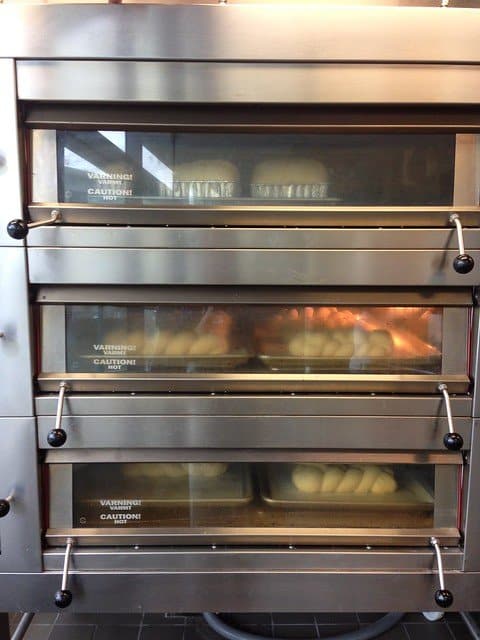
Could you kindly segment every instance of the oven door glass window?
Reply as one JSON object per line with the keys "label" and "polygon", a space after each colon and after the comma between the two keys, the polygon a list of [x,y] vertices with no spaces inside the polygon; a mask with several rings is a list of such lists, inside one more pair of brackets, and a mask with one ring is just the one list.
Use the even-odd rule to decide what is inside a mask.
{"label": "oven door glass window", "polygon": [[455,152],[455,136],[451,134],[300,134],[278,133],[272,135],[249,133],[176,133],[129,131],[69,131],[35,130],[32,136],[32,200],[34,204],[52,202],[121,207],[247,205],[398,206],[447,206],[453,203]]}
{"label": "oven door glass window", "polygon": [[67,305],[66,310],[66,371],[72,373],[169,373],[248,372],[277,374],[295,374],[336,373],[439,374],[442,370],[442,309],[438,307],[371,307],[250,305],[96,305]]}
{"label": "oven door glass window", "polygon": [[[389,530],[416,530],[428,540],[427,531],[455,530],[457,526],[458,492],[461,467],[456,455],[443,454],[442,464],[425,464],[385,461],[379,456],[367,462],[346,462],[340,453],[328,462],[172,462],[82,463],[50,465],[50,529],[108,529],[118,531],[125,529],[148,529],[150,533],[188,532],[200,539],[213,535],[249,540],[249,536],[273,541],[283,535],[305,537],[306,544],[316,536],[328,535],[347,542],[354,530]],[[64,508],[68,501],[64,493],[71,486],[71,514],[66,514]]]}

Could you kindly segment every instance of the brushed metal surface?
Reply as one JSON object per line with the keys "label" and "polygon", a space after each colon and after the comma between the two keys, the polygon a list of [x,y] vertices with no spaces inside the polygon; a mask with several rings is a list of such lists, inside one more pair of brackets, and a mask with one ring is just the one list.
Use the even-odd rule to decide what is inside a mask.
{"label": "brushed metal surface", "polygon": [[[281,395],[232,395],[215,394],[206,396],[196,395],[153,395],[119,394],[114,396],[69,394],[65,396],[64,416],[80,417],[89,416],[123,416],[127,419],[142,416],[170,417],[181,416],[201,417],[222,416],[236,417],[249,416],[255,419],[259,416],[320,416],[332,415],[341,416],[394,416],[438,418],[447,416],[443,396],[395,395],[378,395],[374,394],[358,395],[327,394],[318,396],[297,394]],[[57,404],[57,394],[35,397],[35,411],[38,416],[55,416]],[[457,417],[470,417],[472,413],[472,398],[468,396],[451,396],[452,414]]]}
{"label": "brushed metal surface", "polygon": [[[64,416],[63,427],[67,433],[67,440],[62,449],[107,448],[121,447],[137,449],[156,448],[264,448],[389,450],[435,450],[444,451],[443,436],[449,431],[446,418],[435,417],[375,416],[340,416],[336,415],[288,416],[271,415],[235,416],[221,414],[209,416],[188,415],[184,416],[159,415],[147,416],[130,415],[98,416]],[[40,448],[49,449],[47,434],[53,428],[54,416],[39,416],[38,421],[38,439]],[[454,422],[455,430],[463,436],[465,450],[469,449],[472,422],[470,418],[455,417]]]}
{"label": "brushed metal surface", "polygon": [[[73,553],[70,587],[75,596],[68,612],[108,613],[127,612],[131,613],[177,611],[179,602],[187,611],[232,611],[239,608],[242,612],[257,611],[285,611],[289,609],[300,612],[322,611],[331,612],[371,611],[378,609],[385,611],[429,611],[434,607],[434,593],[438,588],[438,577],[433,557],[430,569],[397,571],[398,569],[384,571],[366,570],[284,570],[276,571],[264,570],[261,564],[249,571],[238,570],[220,571],[201,570],[132,572],[109,570],[105,571],[77,572]],[[53,602],[53,595],[59,587],[61,575],[58,570],[37,575],[5,574],[0,582],[0,601],[6,611],[58,611]],[[480,573],[463,574],[454,570],[447,570],[445,580],[455,597],[451,611],[473,611],[477,607],[480,582]]]}
{"label": "brushed metal surface", "polygon": [[[279,6],[273,12],[270,6],[115,6],[81,5],[2,6],[0,22],[0,55],[18,58],[124,59],[205,60],[251,60],[342,61],[457,62],[474,63],[480,60],[478,45],[480,30],[476,9],[446,9],[442,8],[321,6],[299,4]],[[338,33],[348,33],[348,37],[338,37]]]}
{"label": "brushed metal surface", "polygon": [[[106,548],[96,549],[82,547],[74,550],[75,571],[153,571],[227,571],[242,570],[246,572],[262,570],[278,571],[285,570],[316,570],[320,571],[343,570],[364,570],[373,569],[379,571],[404,570],[430,571],[432,567],[432,551],[424,548],[412,549],[394,549],[374,548],[370,550],[360,549],[348,549],[341,547],[330,549],[298,549],[206,548],[200,549],[184,548],[176,550],[152,547],[135,549],[124,548],[110,549]],[[46,549],[43,554],[45,571],[62,571],[65,550],[61,547]],[[464,555],[459,548],[449,548],[442,553],[446,571],[460,570]]]}
{"label": "brushed metal surface", "polygon": [[244,544],[261,545],[326,545],[366,546],[401,547],[429,547],[430,536],[435,536],[443,546],[456,546],[460,538],[459,530],[452,528],[401,529],[345,528],[336,529],[294,528],[212,528],[166,529],[143,529],[130,527],[126,528],[119,527],[112,529],[91,529],[75,528],[59,530],[47,529],[45,537],[47,543],[53,546],[66,545],[69,538],[75,538],[75,546],[158,545],[186,546],[193,545],[240,545]]}
{"label": "brushed metal surface", "polygon": [[468,472],[468,491],[464,505],[465,511],[465,529],[464,533],[465,539],[464,545],[465,553],[463,571],[475,571],[477,567],[480,567],[480,511],[478,507],[480,496],[480,466],[479,462],[480,454],[480,421],[477,417],[473,422],[472,439],[472,450],[469,457]]}
{"label": "brushed metal surface", "polygon": [[[187,304],[191,303],[232,304],[262,304],[297,305],[301,304],[350,305],[364,305],[368,307],[377,305],[420,306],[448,307],[446,313],[462,328],[467,322],[465,315],[468,309],[457,307],[471,307],[473,303],[472,290],[464,287],[427,289],[423,288],[396,289],[394,293],[388,288],[363,289],[355,288],[342,289],[331,287],[279,287],[264,289],[251,286],[234,287],[176,286],[151,287],[141,286],[119,286],[113,287],[98,285],[96,286],[54,286],[38,287],[35,293],[37,302],[42,305],[42,311],[51,309],[54,304],[59,316],[65,314],[65,305],[70,303],[79,304],[85,303],[102,304]],[[53,314],[48,319],[48,323],[58,323],[55,330],[64,332],[64,322]],[[456,327],[448,327],[456,333]]]}
{"label": "brushed metal surface", "polygon": [[[478,104],[480,100],[480,70],[476,65],[400,64],[359,64],[360,50],[351,49],[349,57],[358,59],[354,63],[270,62],[196,62],[159,62],[35,60],[18,61],[18,97],[23,100],[82,102],[102,101],[129,102],[223,103],[352,104],[382,105],[386,103],[412,105]],[[235,58],[234,45],[231,41],[227,56]],[[199,33],[190,41],[199,42]],[[310,59],[315,58],[314,50],[310,50]],[[291,40],[292,31],[290,27],[287,40]],[[269,11],[270,19],[278,12]],[[89,54],[85,51],[81,57],[88,58]],[[214,37],[218,43],[218,31]],[[270,24],[269,33],[274,27]]]}
{"label": "brushed metal surface", "polygon": [[[181,207],[157,207],[134,208],[106,206],[102,207],[56,203],[47,204],[31,205],[29,211],[32,220],[43,220],[49,217],[53,209],[61,211],[63,224],[79,225],[85,224],[134,225],[125,236],[139,237],[148,247],[154,239],[147,236],[144,240],[145,231],[135,229],[135,225],[169,225],[177,228],[153,230],[157,237],[163,239],[178,233],[178,238],[188,238],[192,230],[179,228],[184,225],[199,227],[195,231],[205,237],[219,235],[218,231],[223,231],[226,238],[231,230],[225,229],[202,230],[202,227],[231,225],[237,227],[264,226],[273,228],[278,226],[297,227],[335,227],[344,226],[353,227],[401,227],[406,226],[414,228],[414,239],[419,238],[429,247],[435,248],[448,246],[452,241],[450,215],[455,210],[465,226],[476,227],[480,225],[480,210],[477,206],[461,207],[357,207],[335,206],[330,207],[270,205],[201,207],[197,206]],[[48,238],[52,246],[66,243],[62,238],[72,238],[71,242],[76,242],[74,231],[80,231],[80,239],[90,232],[86,229],[70,229],[59,226],[52,229],[58,233],[45,234],[46,228],[36,230],[29,235],[28,244],[32,246],[44,243]],[[432,246],[432,242],[422,238],[425,232],[417,231],[414,227],[449,227],[449,233],[434,231],[442,244]],[[287,237],[300,237],[304,230],[282,229]],[[122,237],[119,229],[113,229],[116,241],[120,241]],[[377,233],[377,239],[393,237],[384,230],[383,234]],[[97,241],[104,238],[102,230],[97,228]],[[471,237],[474,243],[479,233],[472,230]],[[363,231],[363,238],[375,238],[374,232],[369,235]],[[355,230],[351,235],[361,240],[362,236]],[[266,236],[265,230],[258,229],[261,238]],[[319,236],[318,230],[311,229],[315,236]],[[241,237],[249,237],[242,229]],[[114,238],[102,241],[111,244]],[[311,238],[306,246],[313,246]],[[326,237],[335,237],[331,231]],[[326,241],[319,238],[319,245]],[[278,232],[273,232],[278,238]]]}
{"label": "brushed metal surface", "polygon": [[34,418],[0,418],[0,431],[2,435],[2,447],[0,455],[0,493],[2,498],[12,495],[10,512],[0,520],[0,572],[24,572],[41,571],[42,566],[41,549],[41,534],[37,456],[36,445],[36,427]]}
{"label": "brushed metal surface", "polygon": [[473,204],[477,205],[480,201],[480,140],[478,136],[469,134],[460,134],[456,136],[454,189],[453,200],[454,205],[469,205]]}
{"label": "brushed metal surface", "polygon": [[19,141],[18,137],[16,91],[15,61],[3,58],[0,63],[0,189],[2,204],[0,211],[0,245],[22,247],[25,242],[12,239],[6,232],[6,226],[10,220],[23,217]]}
{"label": "brushed metal surface", "polygon": [[460,371],[468,371],[468,364],[470,356],[469,350],[471,334],[470,317],[471,309],[465,308],[445,308],[443,313],[442,324],[442,374],[446,375],[458,373]]}
{"label": "brushed metal surface", "polygon": [[1,383],[0,406],[0,416],[33,416],[32,357],[30,327],[30,312],[28,303],[26,252],[23,247],[2,247],[0,251],[0,330],[5,334],[0,340],[0,377]]}
{"label": "brushed metal surface", "polygon": [[[458,274],[453,270],[452,263],[459,251],[443,250],[307,250],[303,251],[283,249],[248,250],[222,249],[209,250],[195,249],[183,250],[177,249],[28,248],[30,282],[34,284],[118,284],[157,285],[163,284],[220,285],[231,285],[399,286],[475,286],[478,282],[478,265],[468,275]],[[480,250],[469,251],[476,264],[480,265]]]}
{"label": "brushed metal surface", "polygon": [[240,373],[222,374],[217,373],[191,374],[122,374],[108,374],[88,373],[76,374],[61,372],[52,373],[42,372],[37,376],[38,388],[43,391],[57,391],[61,382],[66,382],[72,392],[105,392],[196,393],[222,393],[241,392],[246,393],[273,392],[282,393],[311,392],[394,393],[438,393],[438,384],[447,383],[449,391],[456,393],[466,393],[470,386],[470,380],[466,374],[425,375],[421,374],[319,374]]}

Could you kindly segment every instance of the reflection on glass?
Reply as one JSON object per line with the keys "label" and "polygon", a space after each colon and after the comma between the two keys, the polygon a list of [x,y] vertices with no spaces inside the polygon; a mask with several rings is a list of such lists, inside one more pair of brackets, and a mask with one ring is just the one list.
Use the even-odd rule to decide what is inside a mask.
{"label": "reflection on glass", "polygon": [[437,374],[441,372],[442,309],[421,307],[367,307],[317,306],[283,307],[279,305],[165,305],[68,305],[66,312],[66,327],[67,371],[89,373],[195,371],[294,372],[334,372],[355,373],[368,372]]}
{"label": "reflection on glass", "polygon": [[[129,131],[57,131],[58,201],[63,202],[140,206],[178,204],[239,203],[336,205],[451,205],[453,196],[455,136],[450,134],[297,134],[278,133],[274,135],[243,133],[169,133]],[[37,178],[48,164],[45,156],[51,148],[40,146],[38,136],[33,136],[33,172]],[[38,202],[42,195],[33,192],[33,201]]]}
{"label": "reflection on glass", "polygon": [[282,463],[170,462],[166,463],[143,463],[73,464],[73,504],[74,526],[93,527],[131,526],[136,527],[321,527],[415,528],[456,525],[456,496],[457,468],[453,465],[402,464]]}

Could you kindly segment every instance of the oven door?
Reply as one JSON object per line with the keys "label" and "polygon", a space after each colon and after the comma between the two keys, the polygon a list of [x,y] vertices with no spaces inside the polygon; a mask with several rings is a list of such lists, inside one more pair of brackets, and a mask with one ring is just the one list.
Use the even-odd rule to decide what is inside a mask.
{"label": "oven door", "polygon": [[40,355],[38,382],[41,391],[55,391],[63,381],[71,392],[228,392],[375,392],[438,393],[438,385],[445,382],[451,392],[464,393],[470,388],[468,359],[471,318],[471,292],[464,290],[335,291],[318,288],[192,288],[61,287],[40,289],[37,296]]}
{"label": "oven door", "polygon": [[157,449],[142,451],[118,450],[50,451],[46,455],[45,476],[48,498],[47,544],[54,546],[64,544],[68,537],[74,537],[78,545],[210,545],[215,544],[246,545],[324,545],[419,546],[428,545],[430,536],[435,536],[445,545],[456,545],[459,540],[459,522],[463,474],[462,455],[454,453],[369,453],[276,451],[228,450],[209,451],[189,450],[167,452]]}

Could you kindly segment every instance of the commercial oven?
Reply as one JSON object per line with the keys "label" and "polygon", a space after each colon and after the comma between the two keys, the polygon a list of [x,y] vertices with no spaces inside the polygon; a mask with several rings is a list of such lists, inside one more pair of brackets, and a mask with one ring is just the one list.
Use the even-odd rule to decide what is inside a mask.
{"label": "commercial oven", "polygon": [[[15,315],[6,318],[1,346],[8,399],[1,420],[12,444],[4,455],[0,567],[5,566],[0,595],[5,607],[49,609],[69,605],[76,610],[273,610],[278,609],[429,610],[440,582],[450,593],[437,604],[469,610],[478,592],[479,487],[478,306],[480,143],[476,10],[392,7],[202,7],[51,7],[5,10],[1,29],[20,28],[23,37],[0,48],[11,57],[1,61],[0,78],[7,94],[2,122],[8,158],[2,179],[9,207],[2,215],[2,257],[16,268],[2,282],[5,300],[16,300]],[[416,54],[396,46],[413,26],[422,34]],[[361,19],[348,46],[328,37]],[[138,44],[134,52],[114,36],[126,25]],[[58,43],[52,50],[33,30],[33,23]],[[449,48],[432,53],[431,32]],[[295,38],[277,40],[293,19]],[[372,36],[373,18],[391,38]],[[270,48],[255,38],[268,26]]]}

